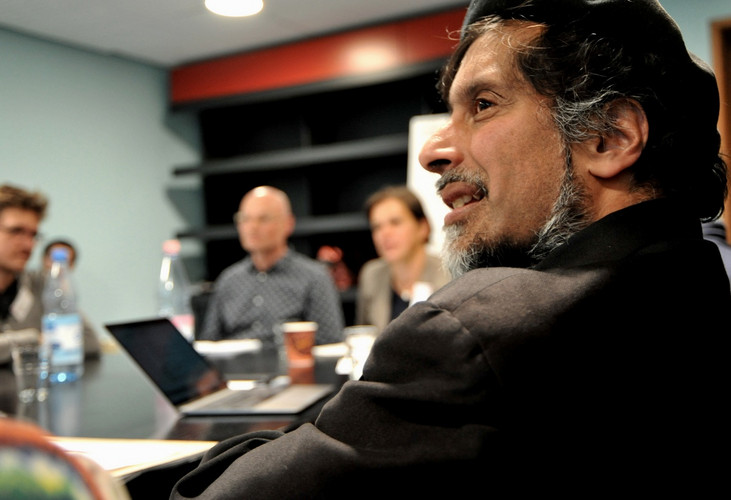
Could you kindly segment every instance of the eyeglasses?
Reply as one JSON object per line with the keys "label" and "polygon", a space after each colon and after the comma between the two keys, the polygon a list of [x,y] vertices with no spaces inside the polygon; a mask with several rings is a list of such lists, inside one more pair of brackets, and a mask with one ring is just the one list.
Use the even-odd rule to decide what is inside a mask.
{"label": "eyeglasses", "polygon": [[42,239],[42,234],[34,230],[27,229],[23,227],[16,226],[12,227],[8,227],[0,226],[0,231],[4,232],[14,238],[26,237],[34,240],[35,241]]}
{"label": "eyeglasses", "polygon": [[262,215],[254,217],[250,216],[246,216],[241,212],[236,212],[233,216],[233,220],[235,224],[242,224],[248,222],[256,222],[260,224],[270,223],[280,218],[280,217],[270,214],[266,215]]}

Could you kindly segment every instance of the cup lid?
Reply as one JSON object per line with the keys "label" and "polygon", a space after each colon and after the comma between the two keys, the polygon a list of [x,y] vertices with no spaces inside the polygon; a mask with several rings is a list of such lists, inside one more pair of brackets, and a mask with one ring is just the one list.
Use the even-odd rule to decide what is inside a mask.
{"label": "cup lid", "polygon": [[344,328],[344,333],[346,336],[351,335],[374,335],[374,336],[378,334],[378,327],[374,325],[366,324],[362,324],[360,325],[356,325],[348,326]]}
{"label": "cup lid", "polygon": [[313,321],[295,321],[291,322],[284,322],[282,325],[282,329],[284,332],[305,331],[316,331],[318,327],[318,323]]}

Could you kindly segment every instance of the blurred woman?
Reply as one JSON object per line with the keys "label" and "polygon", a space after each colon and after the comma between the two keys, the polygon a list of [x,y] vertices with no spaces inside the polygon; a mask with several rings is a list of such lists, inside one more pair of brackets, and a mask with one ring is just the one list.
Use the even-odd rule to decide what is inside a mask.
{"label": "blurred woman", "polygon": [[355,323],[376,325],[380,331],[411,304],[427,298],[434,291],[448,282],[450,278],[443,269],[439,258],[428,253],[426,249],[430,234],[430,227],[419,199],[408,188],[401,186],[391,186],[377,191],[368,198],[365,205],[371,229],[373,242],[379,258],[366,262],[359,275]]}

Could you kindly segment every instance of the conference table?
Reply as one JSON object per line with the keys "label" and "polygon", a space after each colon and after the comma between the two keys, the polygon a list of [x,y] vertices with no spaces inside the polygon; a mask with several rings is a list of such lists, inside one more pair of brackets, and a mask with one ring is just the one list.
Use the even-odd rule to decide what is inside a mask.
{"label": "conference table", "polygon": [[[18,401],[13,373],[9,365],[0,367],[0,412],[12,417],[32,421],[55,436],[130,439],[144,439],[218,441],[250,431],[268,429],[288,429],[314,420],[329,396],[297,415],[220,416],[200,417],[182,416],[151,382],[128,355],[116,344],[107,345],[98,359],[86,359],[83,377],[78,381],[53,385],[45,402],[25,404]],[[286,373],[287,368],[282,366],[281,358],[276,352],[256,351],[223,358],[209,358],[229,379],[249,373]],[[164,492],[176,479],[196,465],[196,460],[170,468],[156,468],[154,477],[138,474],[127,483],[133,498],[138,491],[142,497],[150,494],[150,483]],[[336,391],[346,378],[335,373],[336,357],[317,357],[312,374],[316,383],[332,383]]]}

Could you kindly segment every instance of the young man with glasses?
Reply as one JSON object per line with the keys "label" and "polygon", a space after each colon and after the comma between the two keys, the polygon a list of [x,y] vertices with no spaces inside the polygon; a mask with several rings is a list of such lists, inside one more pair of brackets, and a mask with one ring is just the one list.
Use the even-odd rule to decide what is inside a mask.
{"label": "young man with glasses", "polygon": [[[39,226],[45,215],[48,204],[47,198],[39,192],[31,192],[15,186],[5,184],[0,186],[0,365],[10,361],[9,348],[12,339],[37,335],[40,330],[41,319],[43,312],[41,298],[43,286],[43,274],[26,271],[26,265],[40,236]],[[84,331],[85,352],[87,356],[97,355],[101,348],[96,335],[89,325],[85,324]]]}

